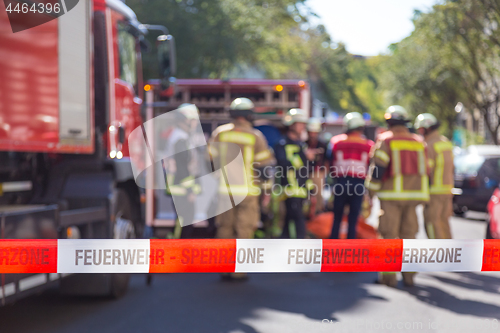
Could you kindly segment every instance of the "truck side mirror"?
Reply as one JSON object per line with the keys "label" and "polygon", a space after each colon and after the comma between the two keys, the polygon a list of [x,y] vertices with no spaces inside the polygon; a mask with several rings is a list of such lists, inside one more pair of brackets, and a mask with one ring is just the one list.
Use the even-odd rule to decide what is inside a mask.
{"label": "truck side mirror", "polygon": [[119,143],[122,143],[122,145],[125,141],[125,131],[124,127],[120,126],[119,128],[118,126],[118,139]]}
{"label": "truck side mirror", "polygon": [[161,35],[157,37],[157,44],[159,67],[159,76],[161,80],[162,88],[167,89],[170,84],[170,78],[176,75],[176,64],[175,41],[173,35]]}

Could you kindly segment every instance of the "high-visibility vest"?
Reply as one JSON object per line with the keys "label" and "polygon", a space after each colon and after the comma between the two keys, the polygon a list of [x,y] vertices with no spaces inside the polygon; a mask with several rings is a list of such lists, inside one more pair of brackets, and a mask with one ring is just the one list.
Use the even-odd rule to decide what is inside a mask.
{"label": "high-visibility vest", "polygon": [[[212,158],[219,158],[220,166],[223,167],[232,161],[227,161],[227,152],[228,146],[223,143],[236,144],[241,149],[244,166],[244,170],[232,170],[237,173],[232,178],[230,174],[227,174],[229,183],[227,184],[224,178],[220,178],[219,193],[225,193],[230,192],[232,196],[258,196],[261,192],[261,188],[265,188],[270,184],[266,183],[260,183],[256,174],[255,168],[262,164],[269,164],[274,158],[262,133],[250,126],[238,125],[232,123],[220,126],[213,132],[211,142],[214,143],[221,143],[217,146],[212,144],[210,149]],[[224,170],[230,172],[231,170]]]}
{"label": "high-visibility vest", "polygon": [[174,174],[167,174],[167,186],[166,193],[173,196],[182,196],[186,195],[190,192],[195,194],[199,194],[201,190],[200,185],[196,183],[194,176],[189,176],[184,178],[177,181],[177,180]]}
{"label": "high-visibility vest", "polygon": [[343,134],[333,137],[330,142],[330,156],[332,168],[330,173],[334,177],[345,177],[347,176],[364,179],[367,173],[369,164],[369,154],[374,144],[372,140],[367,140],[364,136],[352,133],[353,134]]}
{"label": "high-visibility vest", "polygon": [[454,185],[453,182],[453,173],[454,169],[453,162],[453,147],[452,143],[442,138],[435,142],[429,142],[429,155],[435,158],[433,159],[429,159],[430,166],[433,171],[431,180],[430,194],[451,194]]}
{"label": "high-visibility vest", "polygon": [[429,182],[426,151],[425,143],[420,141],[416,136],[391,136],[387,138],[382,142],[381,147],[374,152],[374,158],[386,163],[387,168],[381,182],[371,181],[366,185],[369,189],[377,192],[377,195],[380,200],[392,200],[405,201],[403,200],[425,201],[429,201]]}

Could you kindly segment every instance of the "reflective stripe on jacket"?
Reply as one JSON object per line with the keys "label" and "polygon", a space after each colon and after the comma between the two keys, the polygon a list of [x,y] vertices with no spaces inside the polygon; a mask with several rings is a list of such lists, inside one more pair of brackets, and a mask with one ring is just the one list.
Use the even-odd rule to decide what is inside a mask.
{"label": "reflective stripe on jacket", "polygon": [[436,130],[424,137],[428,147],[428,152],[431,181],[430,194],[437,194],[435,195],[447,194],[451,195],[454,184],[454,173],[453,150],[453,144]]}
{"label": "reflective stripe on jacket", "polygon": [[[244,197],[248,195],[257,196],[261,194],[261,187],[266,188],[269,184],[263,183],[259,179],[257,169],[274,163],[274,156],[268,146],[267,141],[261,132],[253,128],[250,122],[236,120],[232,123],[220,126],[212,133],[210,143],[221,143],[219,146],[214,144],[210,146],[210,153],[213,159],[219,159],[221,168],[232,162],[227,157],[228,153],[227,150],[229,146],[223,143],[236,144],[241,150],[244,164],[244,170],[231,170],[231,168],[225,169],[229,184],[226,184],[226,179],[220,178],[219,193],[225,193],[229,192],[234,196]],[[235,155],[233,151],[229,156]],[[233,175],[230,172],[237,173]],[[243,178],[241,173],[244,174]]]}
{"label": "reflective stripe on jacket", "polygon": [[172,156],[165,160],[164,166],[166,167],[165,173],[166,179],[166,194],[174,196],[184,196],[190,193],[196,194],[200,193],[200,186],[196,183],[195,176],[191,174],[190,167],[193,161],[193,150],[191,149],[189,137],[187,132],[179,128],[175,128],[166,142],[167,143],[166,152]]}
{"label": "reflective stripe on jacket", "polygon": [[[274,148],[277,162],[277,166],[275,175],[277,184],[281,185],[282,193],[279,194],[285,197],[306,198],[309,191],[314,185],[309,178],[309,169],[307,166],[307,160],[304,152],[305,146],[303,142],[295,141],[287,137],[278,142]],[[277,195],[274,190],[272,195]]]}
{"label": "reflective stripe on jacket", "polygon": [[[367,189],[375,192],[380,200],[387,200],[410,201],[424,202],[429,200],[429,169],[427,163],[427,155],[425,143],[416,135],[411,134],[405,126],[396,126],[390,131],[385,133],[374,147],[372,167],[370,169],[371,173],[366,182]],[[383,175],[373,174],[377,172],[384,172]],[[374,168],[378,166],[381,168]]]}
{"label": "reflective stripe on jacket", "polygon": [[374,142],[357,133],[351,133],[334,136],[330,141],[331,157],[331,173],[333,177],[344,177],[349,176],[364,179],[367,174],[369,163],[369,155],[374,143]]}

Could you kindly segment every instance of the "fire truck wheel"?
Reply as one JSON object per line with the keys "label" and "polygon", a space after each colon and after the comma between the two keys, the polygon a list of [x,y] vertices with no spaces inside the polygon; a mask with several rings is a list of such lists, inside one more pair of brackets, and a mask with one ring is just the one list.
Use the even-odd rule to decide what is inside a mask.
{"label": "fire truck wheel", "polygon": [[132,220],[132,214],[130,200],[128,195],[126,191],[122,189],[115,189],[113,195],[113,200],[112,204],[113,208],[113,214],[114,218],[120,217],[127,220]]}
{"label": "fire truck wheel", "polygon": [[[135,238],[134,226],[131,220],[132,215],[130,201],[128,194],[122,189],[115,189],[113,197],[113,214],[115,221],[114,233],[114,238],[127,239]],[[129,284],[130,274],[112,274],[111,277],[110,296],[114,298],[120,298],[126,294]]]}

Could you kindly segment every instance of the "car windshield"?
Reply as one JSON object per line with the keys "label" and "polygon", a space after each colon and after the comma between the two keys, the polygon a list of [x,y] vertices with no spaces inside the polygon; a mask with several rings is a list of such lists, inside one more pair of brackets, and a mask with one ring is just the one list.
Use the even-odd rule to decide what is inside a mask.
{"label": "car windshield", "polygon": [[479,169],[484,162],[485,161],[485,157],[479,155],[473,154],[469,154],[467,155],[459,156],[455,158],[455,172],[461,174],[476,174]]}

